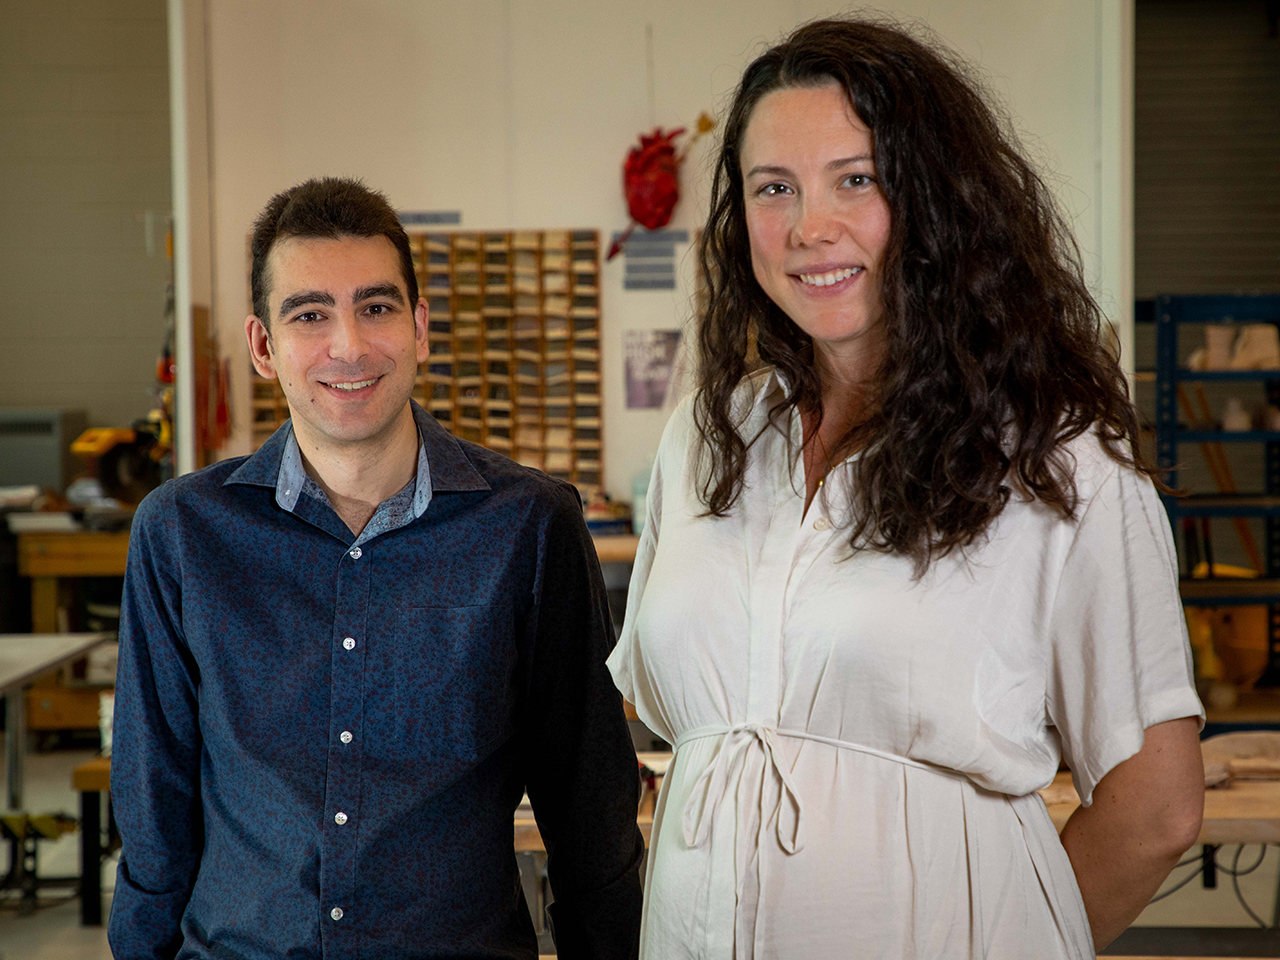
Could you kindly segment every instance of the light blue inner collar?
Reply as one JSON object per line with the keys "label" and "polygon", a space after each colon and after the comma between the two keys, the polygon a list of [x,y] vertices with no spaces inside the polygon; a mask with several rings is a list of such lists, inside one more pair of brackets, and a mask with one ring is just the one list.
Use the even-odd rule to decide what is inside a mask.
{"label": "light blue inner collar", "polygon": [[[276,502],[285,511],[294,512],[300,496],[306,494],[327,504],[329,500],[323,489],[305,472],[301,451],[291,421],[285,424],[288,433],[276,482]],[[412,485],[412,498],[402,505],[410,508],[404,512],[403,523],[416,519],[424,513],[432,498],[430,471],[424,444],[419,432],[417,470],[415,480],[403,490],[384,501],[360,537],[365,540],[386,507],[400,514],[401,498]],[[397,522],[394,526],[380,525],[379,533],[403,524]],[[410,497],[404,496],[404,502]]]}

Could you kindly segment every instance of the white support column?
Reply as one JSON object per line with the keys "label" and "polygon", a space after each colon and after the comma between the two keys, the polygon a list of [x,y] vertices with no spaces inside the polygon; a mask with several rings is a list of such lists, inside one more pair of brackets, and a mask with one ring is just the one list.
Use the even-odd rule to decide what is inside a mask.
{"label": "white support column", "polygon": [[1134,120],[1135,18],[1134,0],[1095,0],[1098,26],[1098,200],[1096,208],[1100,263],[1098,281],[1100,304],[1115,327],[1120,342],[1122,366],[1131,376],[1134,370]]}
{"label": "white support column", "polygon": [[176,373],[174,391],[175,473],[179,475],[191,472],[195,465],[195,441],[191,293],[191,235],[187,133],[186,0],[167,0],[168,17],[172,191],[174,258],[175,348]]}
{"label": "white support column", "polygon": [[196,469],[196,422],[194,374],[193,307],[208,309],[212,301],[212,265],[211,246],[208,81],[205,0],[168,0],[172,201],[173,205],[176,369],[174,413],[177,475]]}

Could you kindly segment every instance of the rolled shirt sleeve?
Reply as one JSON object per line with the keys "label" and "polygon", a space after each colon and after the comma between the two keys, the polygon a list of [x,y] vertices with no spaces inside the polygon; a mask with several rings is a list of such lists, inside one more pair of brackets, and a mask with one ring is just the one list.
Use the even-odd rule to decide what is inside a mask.
{"label": "rolled shirt sleeve", "polygon": [[1194,689],[1193,670],[1184,617],[1178,591],[1176,557],[1166,513],[1150,481],[1117,464],[1085,506],[1063,567],[1051,614],[1052,657],[1048,695],[1049,718],[1057,730],[1080,797],[1087,806],[1098,782],[1115,766],[1139,752],[1146,727],[1185,716],[1204,716]]}

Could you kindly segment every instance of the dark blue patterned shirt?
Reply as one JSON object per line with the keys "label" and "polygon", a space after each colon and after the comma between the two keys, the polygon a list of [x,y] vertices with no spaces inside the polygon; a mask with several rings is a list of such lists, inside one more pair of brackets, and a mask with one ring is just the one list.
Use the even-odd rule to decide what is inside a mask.
{"label": "dark blue patterned shirt", "polygon": [[549,854],[553,928],[561,958],[635,956],[640,906],[636,768],[620,700],[603,663],[614,641],[602,581],[573,488],[449,435],[415,404],[421,443],[417,481],[386,502],[358,541],[318,491],[293,490],[306,475],[290,468],[292,434],[283,427],[254,456],[230,460],[163,485],[139,506],[131,537],[120,640],[111,791],[124,843],[108,932],[116,958],[534,958],[537,948],[513,853],[513,812],[527,789]]}

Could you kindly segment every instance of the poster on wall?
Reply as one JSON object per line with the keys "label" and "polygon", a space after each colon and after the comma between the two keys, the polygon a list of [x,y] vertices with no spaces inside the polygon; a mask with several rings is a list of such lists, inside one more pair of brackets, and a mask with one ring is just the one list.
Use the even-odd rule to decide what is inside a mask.
{"label": "poster on wall", "polygon": [[670,386],[681,335],[680,330],[634,330],[625,332],[624,344],[625,356],[626,409],[660,409],[664,406]]}

